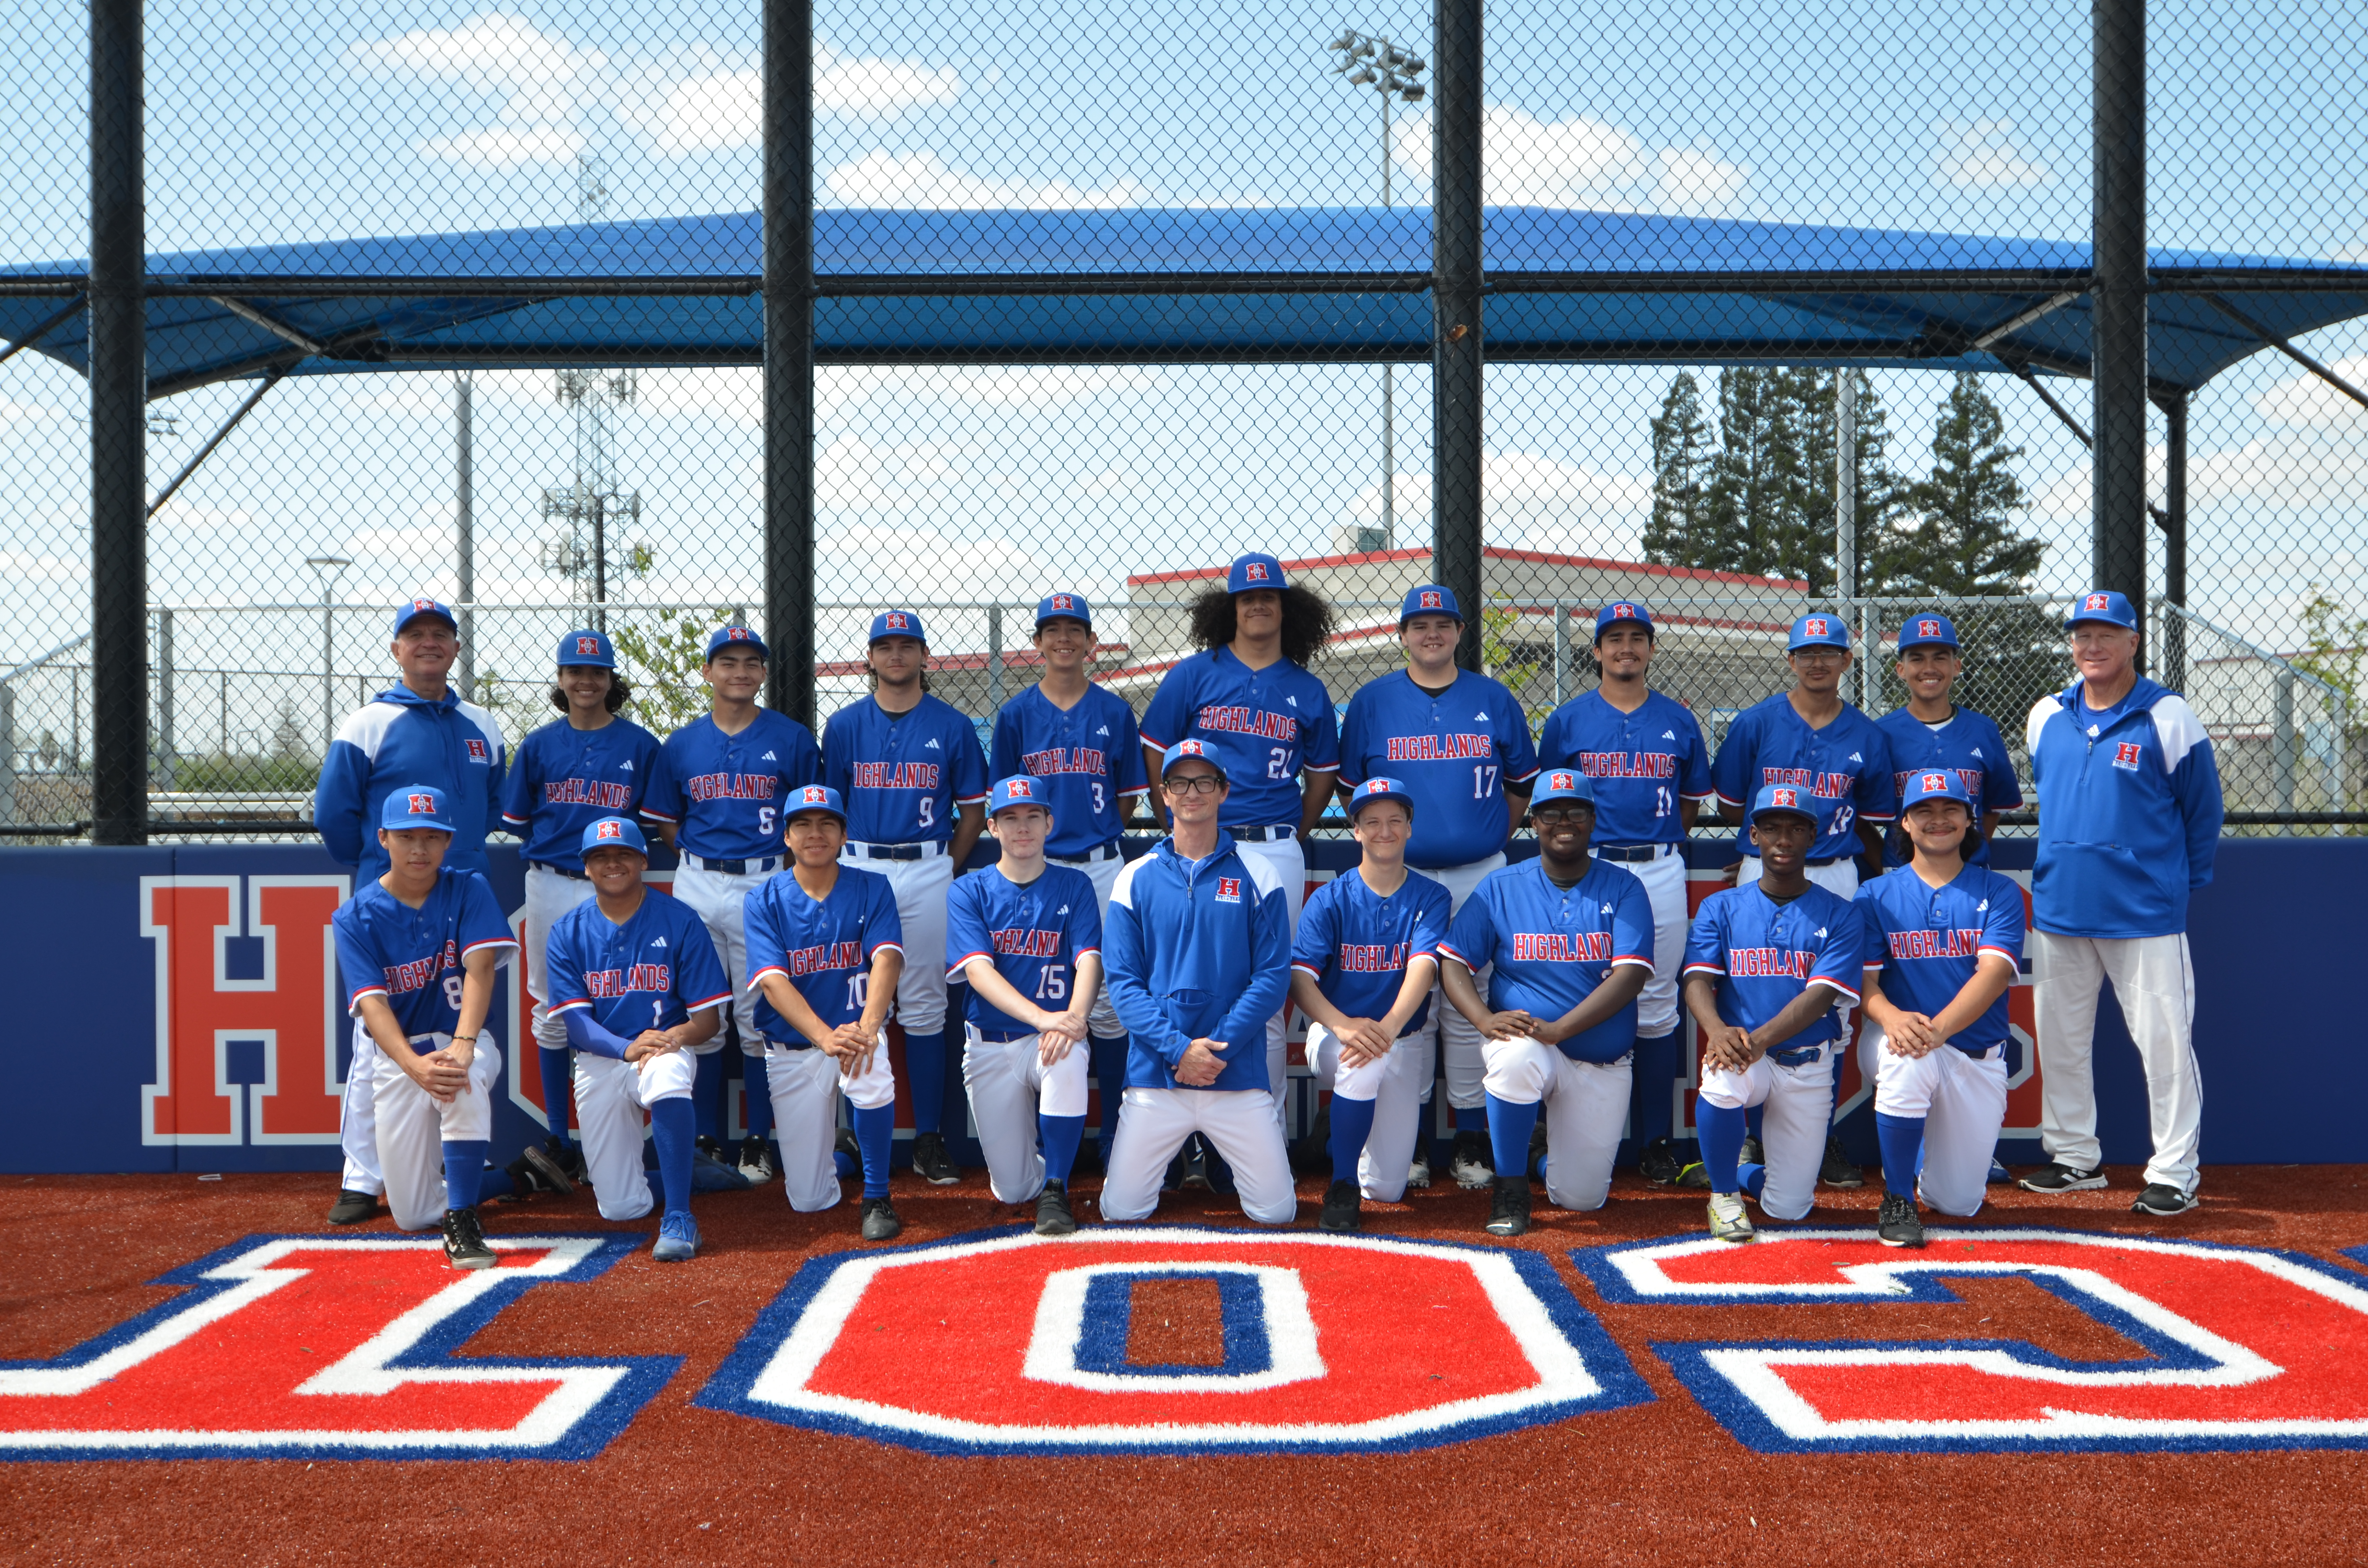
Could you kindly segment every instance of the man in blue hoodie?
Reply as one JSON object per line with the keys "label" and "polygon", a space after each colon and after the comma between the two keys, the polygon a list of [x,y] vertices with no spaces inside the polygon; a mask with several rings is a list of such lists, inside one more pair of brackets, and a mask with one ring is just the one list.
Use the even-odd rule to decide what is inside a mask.
{"label": "man in blue hoodie", "polygon": [[[452,836],[442,864],[457,871],[485,873],[484,834],[500,822],[499,802],[507,756],[497,722],[488,710],[461,699],[447,684],[458,650],[457,623],[450,608],[425,597],[402,606],[395,614],[391,651],[402,674],[401,684],[382,691],[344,721],[329,748],[315,791],[314,818],[324,846],[336,862],[355,869],[354,888],[367,889],[389,870],[388,855],[374,835],[386,798],[399,788],[426,784],[444,792]],[[376,1047],[367,1030],[356,1025],[340,1122],[344,1165],[340,1192],[327,1217],[332,1224],[356,1223],[371,1218],[385,1187],[379,1155],[373,1088]]]}
{"label": "man in blue hoodie", "polygon": [[2021,1179],[2023,1188],[2050,1193],[2104,1187],[2091,1067],[2094,1023],[2100,988],[2110,980],[2142,1060],[2148,1086],[2153,1154],[2133,1211],[2168,1217],[2194,1207],[2202,1095],[2192,1042],[2193,974],[2185,931],[2189,893],[2211,881],[2224,805],[2211,742],[2183,698],[2135,672],[2139,633],[2131,601],[2118,592],[2083,594],[2066,622],[2078,680],[2033,706],[2025,731],[2041,817],[2030,939],[2043,1095],[2042,1142],[2051,1162]]}

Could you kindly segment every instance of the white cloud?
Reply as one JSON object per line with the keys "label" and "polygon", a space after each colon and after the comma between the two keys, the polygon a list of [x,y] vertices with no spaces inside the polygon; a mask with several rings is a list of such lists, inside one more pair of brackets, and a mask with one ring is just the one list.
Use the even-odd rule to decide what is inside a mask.
{"label": "white cloud", "polygon": [[0,425],[9,425],[50,422],[71,417],[64,411],[40,405],[27,403],[0,396]]}
{"label": "white cloud", "polygon": [[[817,557],[826,576],[823,593],[869,598],[883,597],[931,599],[1009,597],[1032,602],[1048,578],[1049,568],[1035,556],[1000,538],[988,535],[958,536],[932,529],[857,526],[835,529],[818,540]],[[932,631],[933,642],[948,645],[947,629],[941,626]]]}
{"label": "white cloud", "polygon": [[[1622,560],[1638,558],[1643,521],[1651,506],[1650,478],[1601,472],[1531,453],[1491,451],[1483,453],[1483,531],[1492,544]],[[1395,475],[1395,518],[1401,528],[1428,520],[1432,511],[1432,475],[1417,472]],[[1378,522],[1382,516],[1382,486],[1377,483],[1360,492],[1350,502],[1350,516],[1361,522]]]}
{"label": "white cloud", "polygon": [[1941,183],[1958,189],[2030,189],[2054,183],[2054,170],[2016,143],[2012,136],[2014,121],[1998,119],[1970,121],[1941,121],[1933,129],[1941,142],[1933,163],[1936,176]]}
{"label": "white cloud", "polygon": [[830,171],[824,183],[826,200],[844,206],[948,210],[1013,209],[1112,209],[1150,205],[1155,199],[1150,188],[1128,177],[1093,190],[1058,180],[991,179],[958,170],[930,151],[902,154],[876,151]]}
{"label": "white cloud", "polygon": [[[2274,384],[2254,399],[2254,409],[2264,418],[2282,425],[2300,426],[2338,426],[2356,431],[2368,430],[2368,409],[2315,375],[2305,373]],[[2331,367],[2340,377],[2356,386],[2368,386],[2368,355],[2357,355],[2334,361]]]}
{"label": "white cloud", "polygon": [[[2300,434],[2273,435],[2236,448],[2214,452],[2190,452],[2188,491],[2191,506],[2236,500],[2266,509],[2311,511],[2339,508],[2368,512],[2368,448],[2357,442],[2328,441]],[[2084,464],[2037,488],[2032,504],[2033,514],[2069,527],[2085,528],[2092,514],[2091,471]],[[2148,450],[2148,494],[2158,503],[2167,487],[2168,449],[2156,445]]]}
{"label": "white cloud", "polygon": [[[1724,159],[1712,145],[1654,149],[1617,125],[1583,116],[1548,122],[1513,106],[1496,105],[1484,111],[1484,199],[1490,204],[1713,214],[1732,210],[1747,193],[1750,177],[1748,166]],[[1432,174],[1432,121],[1426,114],[1399,122],[1393,150],[1395,165],[1419,184],[1427,185]]]}
{"label": "white cloud", "polygon": [[56,583],[85,581],[89,573],[89,562],[64,557],[44,555],[20,551],[0,551],[0,572],[17,581]]}
{"label": "white cloud", "polygon": [[255,527],[258,520],[255,513],[245,509],[204,506],[187,504],[176,497],[166,504],[153,520],[159,525],[200,531],[244,530]]}
{"label": "white cloud", "polygon": [[1657,170],[1652,204],[1657,210],[1709,215],[1731,211],[1745,194],[1750,177],[1746,166],[1719,158],[1712,148],[1664,149],[1656,156]]}
{"label": "white cloud", "polygon": [[531,126],[521,128],[499,127],[447,137],[425,139],[415,143],[415,150],[423,156],[492,169],[511,169],[534,164],[571,162],[587,145],[584,135],[570,128],[559,126]]}
{"label": "white cloud", "polygon": [[446,563],[452,558],[455,542],[450,521],[442,520],[414,527],[388,527],[359,530],[345,542],[346,552],[359,560]]}
{"label": "white cloud", "polygon": [[[666,153],[683,154],[757,146],[761,137],[762,74],[757,68],[711,70],[677,80],[646,79],[620,111]],[[960,73],[951,67],[929,68],[906,61],[845,56],[817,47],[814,63],[814,107],[820,112],[886,119],[920,108],[949,107],[958,99],[962,87]]]}
{"label": "white cloud", "polygon": [[418,140],[413,146],[422,156],[495,170],[573,160],[583,151],[586,141],[576,126],[579,109],[608,62],[598,51],[579,49],[562,35],[543,30],[524,18],[486,12],[451,29],[427,29],[349,46],[343,58],[358,74],[428,79],[504,97],[497,125]]}

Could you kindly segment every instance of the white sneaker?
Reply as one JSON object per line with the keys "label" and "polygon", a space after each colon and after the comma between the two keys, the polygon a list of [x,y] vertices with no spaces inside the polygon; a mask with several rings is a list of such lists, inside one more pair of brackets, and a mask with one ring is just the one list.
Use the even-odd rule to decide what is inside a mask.
{"label": "white sneaker", "polygon": [[1449,1174],[1459,1187],[1467,1189],[1493,1189],[1497,1175],[1486,1143],[1478,1135],[1458,1134]]}
{"label": "white sneaker", "polygon": [[1741,1243],[1754,1240],[1754,1228],[1746,1211],[1740,1193],[1714,1193],[1707,1205],[1709,1226],[1713,1237],[1723,1242]]}
{"label": "white sneaker", "polygon": [[766,1141],[752,1137],[744,1139],[740,1149],[738,1173],[752,1185],[761,1185],[772,1179],[776,1173]]}
{"label": "white sneaker", "polygon": [[1408,1188],[1428,1189],[1431,1184],[1431,1168],[1427,1157],[1417,1155],[1411,1163],[1407,1183]]}

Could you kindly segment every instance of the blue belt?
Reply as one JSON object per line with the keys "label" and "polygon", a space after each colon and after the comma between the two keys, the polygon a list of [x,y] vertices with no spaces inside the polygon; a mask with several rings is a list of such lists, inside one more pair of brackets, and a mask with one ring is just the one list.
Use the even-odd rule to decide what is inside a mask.
{"label": "blue belt", "polygon": [[1766,1053],[1768,1059],[1781,1065],[1793,1068],[1816,1061],[1825,1047],[1822,1044],[1785,1051],[1770,1051]]}
{"label": "blue belt", "polygon": [[1656,844],[1639,845],[1602,845],[1591,846],[1591,852],[1600,858],[1613,861],[1633,863],[1651,861],[1661,858],[1665,850],[1674,850],[1675,846]]}
{"label": "blue belt", "polygon": [[770,872],[782,863],[784,857],[768,857],[746,859],[720,859],[693,855],[689,858],[702,869],[716,873],[736,875]]}
{"label": "blue belt", "polygon": [[788,1051],[804,1051],[819,1049],[805,1040],[780,1040],[774,1037],[763,1037],[765,1045],[776,1046]]}
{"label": "blue belt", "polygon": [[939,847],[934,842],[889,844],[850,843],[846,846],[846,853],[861,858],[906,861],[916,861],[939,853]]}

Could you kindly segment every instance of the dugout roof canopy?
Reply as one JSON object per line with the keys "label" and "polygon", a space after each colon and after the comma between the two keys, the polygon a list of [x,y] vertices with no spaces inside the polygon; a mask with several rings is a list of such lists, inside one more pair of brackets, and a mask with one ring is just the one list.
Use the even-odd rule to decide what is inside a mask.
{"label": "dugout roof canopy", "polygon": [[[1426,362],[1431,354],[1430,216],[1427,209],[1123,209],[1070,210],[816,210],[816,359],[824,363]],[[1859,364],[2086,377],[2090,367],[2089,246],[2052,241],[1530,208],[1490,208],[1485,216],[1486,358],[1494,362]],[[148,369],[152,398],[224,380],[297,374],[546,366],[757,364],[761,361],[760,218],[744,213],[163,254],[149,259]],[[2161,386],[2190,390],[2258,349],[2368,312],[2368,265],[2155,249],[2150,255],[2149,376]],[[85,367],[81,262],[0,267],[0,336],[80,369]]]}

